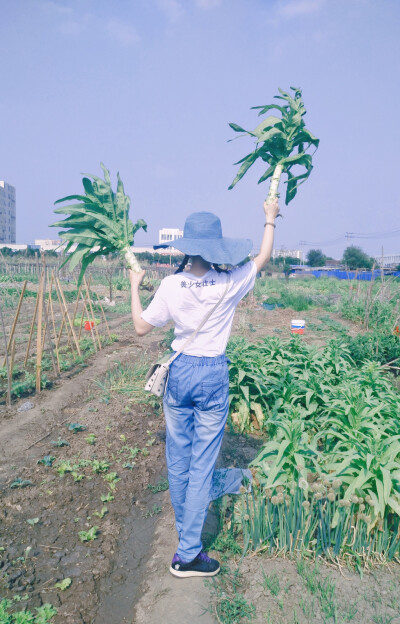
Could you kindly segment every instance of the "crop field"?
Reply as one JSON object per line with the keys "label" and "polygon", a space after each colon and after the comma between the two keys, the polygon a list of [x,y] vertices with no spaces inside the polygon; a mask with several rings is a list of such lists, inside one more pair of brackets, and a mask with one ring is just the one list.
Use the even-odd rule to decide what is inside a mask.
{"label": "crop field", "polygon": [[[112,275],[114,307],[105,304],[111,286],[107,277],[93,273],[90,287],[94,316],[100,318],[101,349],[95,348],[91,330],[86,332],[87,351],[80,358],[74,353],[72,332],[63,334],[62,360],[72,363],[52,377],[51,354],[45,350],[43,372],[51,379],[35,394],[35,380],[24,391],[17,389],[40,280],[32,276],[26,288],[16,340],[12,407],[6,408],[6,389],[4,381],[0,442],[0,624],[106,624],[169,622],[302,624],[306,622],[400,624],[400,393],[400,282],[389,278],[369,283],[318,279],[286,279],[282,276],[262,277],[237,310],[228,351],[230,362],[230,413],[219,466],[252,467],[253,487],[236,497],[226,497],[211,506],[204,537],[207,548],[222,560],[222,573],[211,582],[191,579],[180,585],[166,572],[175,544],[164,461],[164,428],[161,401],[143,391],[145,374],[150,362],[169,347],[173,333],[168,326],[139,339],[134,334],[130,317],[128,284],[123,275]],[[2,307],[8,337],[20,293],[19,286],[29,275],[2,281]],[[72,293],[67,308],[73,316],[77,295],[75,282],[62,282],[63,293]],[[305,335],[291,335],[291,319],[305,319]],[[37,353],[32,347],[30,373],[33,377]],[[25,412],[16,411],[28,399],[33,405]],[[60,327],[63,311],[57,308],[56,329]],[[144,306],[153,294],[143,291]]]}

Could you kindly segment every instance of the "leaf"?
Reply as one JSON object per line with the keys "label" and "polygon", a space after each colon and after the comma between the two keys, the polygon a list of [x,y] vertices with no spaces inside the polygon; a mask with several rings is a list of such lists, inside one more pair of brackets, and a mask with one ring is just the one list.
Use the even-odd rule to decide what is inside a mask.
{"label": "leaf", "polygon": [[244,129],[240,126],[234,123],[230,123],[228,124],[235,132],[246,133],[253,134]]}
{"label": "leaf", "polygon": [[266,180],[273,175],[274,172],[276,167],[274,166],[276,165],[271,165],[261,177],[258,181],[258,184]]}
{"label": "leaf", "polygon": [[388,504],[393,510],[396,514],[400,516],[400,505],[398,501],[394,498],[393,497],[389,497],[388,500]]}
{"label": "leaf", "polygon": [[67,588],[71,586],[72,582],[71,578],[68,577],[59,582],[54,585],[54,587],[61,590],[61,591],[65,591]]}
{"label": "leaf", "polygon": [[33,526],[39,523],[40,518],[38,517],[34,518],[31,518],[27,520],[27,523]]}
{"label": "leaf", "polygon": [[283,114],[287,113],[286,112],[286,108],[277,104],[269,104],[271,105],[261,106],[257,106],[251,107],[251,111],[252,110],[260,109],[259,113],[259,117],[260,116],[264,114],[268,111],[272,109],[276,109],[280,111]]}
{"label": "leaf", "polygon": [[274,127],[279,124],[281,129],[283,128],[282,121],[280,118],[273,116],[269,116],[261,122],[253,131],[253,136],[260,138],[263,133],[268,129],[272,129]]}
{"label": "leaf", "polygon": [[285,203],[287,206],[297,194],[297,185],[295,177],[292,175],[290,171],[288,171],[287,174],[288,176]]}
{"label": "leaf", "polygon": [[253,165],[259,154],[255,151],[248,155],[245,159],[236,176],[231,184],[228,188],[230,191],[244,175],[251,166]]}

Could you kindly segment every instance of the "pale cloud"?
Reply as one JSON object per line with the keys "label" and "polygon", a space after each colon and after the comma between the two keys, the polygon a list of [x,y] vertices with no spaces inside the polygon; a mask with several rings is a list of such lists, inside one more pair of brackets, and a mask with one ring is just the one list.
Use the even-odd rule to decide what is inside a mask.
{"label": "pale cloud", "polygon": [[180,20],[184,13],[183,5],[177,0],[158,0],[158,5],[160,9],[166,16],[169,22],[174,23]]}
{"label": "pale cloud", "polygon": [[115,18],[108,21],[105,27],[107,35],[112,39],[120,44],[128,46],[138,43],[140,38],[134,28],[129,24],[117,18]]}
{"label": "pale cloud", "polygon": [[64,15],[71,14],[72,12],[72,8],[63,5],[54,1],[49,0],[41,3],[41,8],[48,11],[59,14],[60,15]]}
{"label": "pale cloud", "polygon": [[197,6],[201,9],[206,9],[204,10],[212,9],[222,4],[222,0],[195,0]]}
{"label": "pale cloud", "polygon": [[278,8],[277,12],[280,17],[287,18],[291,18],[317,12],[321,8],[324,3],[324,0],[291,0],[288,2],[280,2]]}

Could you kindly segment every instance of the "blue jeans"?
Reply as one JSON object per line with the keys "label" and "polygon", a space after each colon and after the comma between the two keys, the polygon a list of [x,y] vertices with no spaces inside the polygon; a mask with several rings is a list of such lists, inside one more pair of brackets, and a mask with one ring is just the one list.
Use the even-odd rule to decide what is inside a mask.
{"label": "blue jeans", "polygon": [[179,542],[177,554],[185,562],[192,561],[202,549],[201,534],[210,501],[226,493],[238,493],[244,475],[251,480],[250,470],[231,469],[213,470],[221,445],[229,407],[229,379],[226,355],[207,357],[198,357],[181,354],[172,364],[164,401],[167,434],[166,441],[166,455],[171,502],[174,509]]}

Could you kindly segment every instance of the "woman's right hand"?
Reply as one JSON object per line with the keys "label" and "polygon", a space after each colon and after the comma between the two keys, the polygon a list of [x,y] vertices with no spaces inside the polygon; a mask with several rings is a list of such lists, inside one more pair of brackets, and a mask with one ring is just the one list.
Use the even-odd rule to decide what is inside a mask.
{"label": "woman's right hand", "polygon": [[139,271],[141,272],[136,272],[130,269],[128,269],[129,278],[131,283],[131,287],[134,288],[138,289],[144,278],[145,274],[145,270]]}

